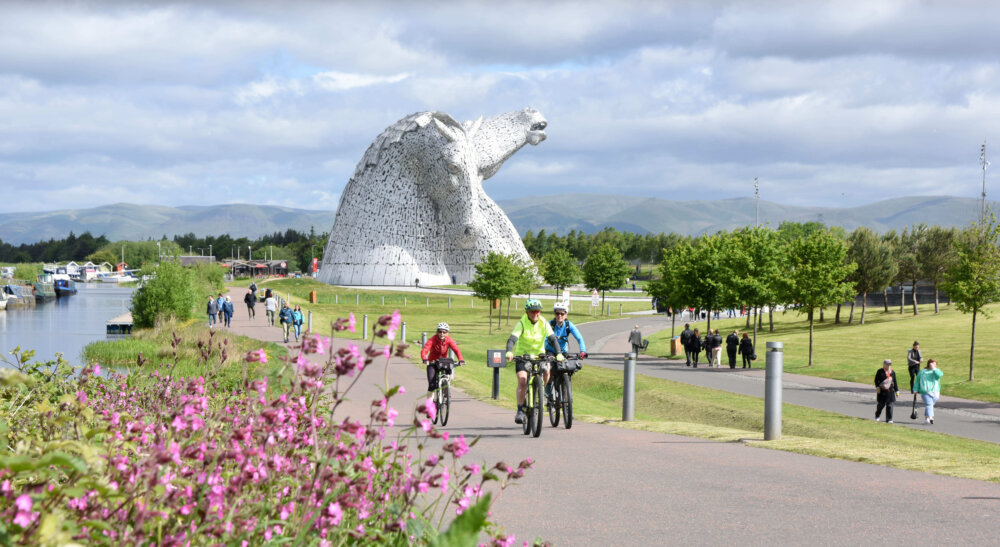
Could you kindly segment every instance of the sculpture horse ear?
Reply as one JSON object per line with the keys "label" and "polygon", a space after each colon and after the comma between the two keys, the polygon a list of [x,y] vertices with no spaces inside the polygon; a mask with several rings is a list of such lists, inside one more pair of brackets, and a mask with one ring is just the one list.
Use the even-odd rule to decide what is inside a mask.
{"label": "sculpture horse ear", "polygon": [[448,114],[439,112],[433,113],[433,122],[434,126],[441,135],[451,142],[458,142],[465,136],[465,128],[458,122]]}
{"label": "sculpture horse ear", "polygon": [[475,121],[466,121],[463,125],[467,138],[471,139],[475,137],[476,134],[480,128],[483,121],[483,116],[479,116]]}

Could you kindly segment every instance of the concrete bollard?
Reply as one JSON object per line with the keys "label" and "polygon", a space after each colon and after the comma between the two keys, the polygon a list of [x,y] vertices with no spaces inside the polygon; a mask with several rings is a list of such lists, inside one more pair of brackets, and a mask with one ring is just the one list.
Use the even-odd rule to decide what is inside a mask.
{"label": "concrete bollard", "polygon": [[312,310],[308,310],[308,317],[307,330],[312,333],[312,322],[313,314]]}
{"label": "concrete bollard", "polygon": [[363,317],[363,332],[364,334],[363,339],[367,339],[368,335],[369,335],[368,324],[368,316],[366,313]]}
{"label": "concrete bollard", "polygon": [[336,294],[335,292],[335,304],[339,304],[339,294]]}
{"label": "concrete bollard", "polygon": [[402,343],[406,343],[406,322],[402,322],[401,325],[400,338],[400,342]]}
{"label": "concrete bollard", "polygon": [[768,341],[766,345],[765,401],[764,440],[777,440],[781,439],[782,417],[782,383],[783,361],[783,343]]}
{"label": "concrete bollard", "polygon": [[426,301],[426,305],[425,307],[429,308],[429,297],[427,297]]}
{"label": "concrete bollard", "polygon": [[452,299],[449,295],[448,300],[448,309],[451,309],[452,305]]}
{"label": "concrete bollard", "polygon": [[384,308],[385,304],[385,298],[383,295],[381,298],[381,304]]}
{"label": "concrete bollard", "polygon": [[359,304],[360,293],[356,293],[356,306],[360,305]]}
{"label": "concrete bollard", "polygon": [[636,353],[625,353],[624,371],[623,394],[622,421],[630,421],[634,420],[635,373]]}
{"label": "concrete bollard", "polygon": [[623,315],[623,306],[620,302],[619,307],[619,316],[622,317]]}

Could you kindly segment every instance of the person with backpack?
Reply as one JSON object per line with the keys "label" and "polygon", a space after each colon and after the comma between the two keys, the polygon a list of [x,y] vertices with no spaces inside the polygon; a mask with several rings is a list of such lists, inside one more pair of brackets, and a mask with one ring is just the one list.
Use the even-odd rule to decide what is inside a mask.
{"label": "person with backpack", "polygon": [[304,320],[304,316],[302,311],[300,305],[296,305],[292,313],[292,318],[294,329],[295,339],[297,342],[301,334],[301,330]]}
{"label": "person with backpack", "polygon": [[[561,353],[565,356],[569,349],[568,341],[570,334],[575,338],[579,348],[579,353],[581,358],[587,357],[586,346],[583,336],[577,328],[567,317],[568,311],[568,306],[564,303],[558,302],[553,305],[553,312],[554,318],[549,321],[556,339],[559,345],[558,349],[554,347],[548,339],[546,339],[545,346],[546,353],[553,356]],[[548,399],[552,397],[551,375],[545,386],[545,394]]]}
{"label": "person with backpack", "polygon": [[255,318],[255,312],[254,307],[256,303],[256,299],[253,290],[248,290],[244,298],[244,301],[247,307],[248,313],[248,318],[251,319]]}
{"label": "person with backpack", "polygon": [[208,298],[208,303],[206,309],[208,315],[209,327],[214,329],[214,323],[216,322],[216,318],[218,314],[218,304],[216,299],[210,295]]}
{"label": "person with backpack", "polygon": [[284,342],[288,344],[290,331],[293,323],[292,309],[288,307],[287,302],[283,302],[282,307],[279,313],[279,321],[284,333]]}

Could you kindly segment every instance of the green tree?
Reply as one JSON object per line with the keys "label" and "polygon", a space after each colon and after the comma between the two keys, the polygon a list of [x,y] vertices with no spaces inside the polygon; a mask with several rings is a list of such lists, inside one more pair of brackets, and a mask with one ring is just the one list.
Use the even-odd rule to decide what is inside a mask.
{"label": "green tree", "polygon": [[900,236],[895,230],[891,230],[882,235],[882,240],[886,243],[894,264],[895,266],[895,271],[893,277],[889,284],[882,288],[883,298],[883,306],[885,314],[889,312],[887,295],[888,287],[896,281],[898,274],[898,264],[897,257],[898,253],[897,249],[901,244]]}
{"label": "green tree", "polygon": [[688,297],[684,292],[684,286],[681,278],[685,269],[685,265],[689,262],[692,248],[686,244],[670,253],[665,253],[658,267],[659,279],[652,280],[647,287],[647,292],[657,300],[657,307],[669,308],[671,315],[671,337],[674,337],[677,311],[683,309],[689,302]]}
{"label": "green tree", "polygon": [[[492,333],[492,318],[493,302],[499,299],[505,299],[514,294],[520,281],[520,270],[508,255],[490,252],[484,260],[475,266],[476,272],[474,277],[468,284],[476,296],[486,299],[490,302],[489,332]],[[498,310],[498,328],[501,315]]]}
{"label": "green tree", "polygon": [[604,308],[605,291],[622,286],[631,272],[631,268],[622,258],[622,254],[616,247],[609,243],[605,243],[594,250],[588,257],[583,269],[584,281],[587,287],[602,292],[602,312]]}
{"label": "green tree", "polygon": [[[896,263],[893,259],[891,244],[880,237],[867,227],[862,226],[856,229],[849,237],[847,259],[857,265],[856,269],[851,275],[850,280],[855,284],[855,288],[862,295],[862,309],[860,319],[860,324],[864,324],[866,315],[867,301],[867,293],[880,291],[888,286],[896,276]],[[851,315],[853,319],[853,304]]]}
{"label": "green tree", "polygon": [[807,236],[796,239],[791,242],[789,257],[790,270],[788,287],[790,300],[800,304],[800,311],[806,312],[809,322],[809,366],[813,365],[813,341],[815,312],[823,306],[841,302],[854,292],[852,284],[844,280],[857,268],[854,263],[845,263],[847,244],[829,231],[814,231]]}
{"label": "green tree", "polygon": [[[729,284],[734,294],[735,305],[747,305],[759,315],[761,309],[765,306],[772,310],[779,300],[784,276],[783,267],[785,263],[786,245],[780,238],[776,231],[767,227],[748,228],[732,233],[730,244],[725,248],[725,261],[727,265],[725,269],[732,278]],[[753,339],[755,345],[758,321],[754,320]],[[773,333],[773,312],[769,310],[770,329]]]}
{"label": "green tree", "polygon": [[186,320],[193,316],[198,299],[193,272],[174,262],[164,262],[154,269],[154,277],[146,282],[133,296],[131,309],[134,323],[139,328],[150,328],[159,320],[173,317],[179,320]]}
{"label": "green tree", "polygon": [[927,231],[918,251],[919,261],[921,265],[923,278],[933,283],[935,295],[935,313],[939,313],[939,286],[946,276],[949,270],[957,260],[957,255],[955,249],[955,242],[957,235],[955,228],[945,228],[938,226],[930,226]]}
{"label": "green tree", "polygon": [[911,294],[913,314],[918,315],[916,292],[916,284],[922,273],[919,252],[925,238],[926,230],[926,225],[918,224],[905,229],[902,233],[896,255],[898,263],[898,270],[897,278],[900,282],[901,298],[900,313],[903,313],[905,304],[905,282],[909,281],[911,285]]}
{"label": "green tree", "polygon": [[969,369],[969,381],[974,381],[974,365],[976,322],[978,313],[988,318],[989,314],[985,306],[1000,301],[1000,228],[994,215],[991,212],[981,225],[971,227],[960,233],[955,246],[958,259],[950,270],[944,287],[949,297],[955,304],[959,311],[972,314],[972,322]]}
{"label": "green tree", "polygon": [[563,288],[578,282],[581,277],[581,273],[576,261],[570,253],[565,249],[557,249],[546,254],[541,263],[540,273],[545,282],[555,287],[557,300],[559,298],[560,292]]}

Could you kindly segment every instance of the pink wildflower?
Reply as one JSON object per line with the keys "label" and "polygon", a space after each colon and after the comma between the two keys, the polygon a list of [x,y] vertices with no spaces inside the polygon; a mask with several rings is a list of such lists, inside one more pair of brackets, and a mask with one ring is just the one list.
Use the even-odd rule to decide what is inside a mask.
{"label": "pink wildflower", "polygon": [[421,429],[425,432],[429,432],[432,428],[432,424],[431,420],[427,419],[424,419],[420,421],[420,423]]}
{"label": "pink wildflower", "polygon": [[86,393],[81,390],[76,393],[78,401],[82,404],[86,404],[88,399]]}
{"label": "pink wildflower", "polygon": [[355,332],[356,320],[354,315],[352,311],[349,315],[348,324],[348,330],[353,333]]}
{"label": "pink wildflower", "polygon": [[21,496],[17,497],[15,501],[15,505],[19,511],[29,512],[33,506],[33,502],[30,496],[26,494],[22,494]]}
{"label": "pink wildflower", "polygon": [[331,519],[333,525],[337,525],[341,522],[342,516],[342,510],[339,502],[332,502],[327,508],[327,514]]}
{"label": "pink wildflower", "polygon": [[[383,351],[383,354],[386,359],[389,359],[391,355],[391,346],[390,344],[386,344]],[[392,337],[390,337],[391,341]],[[394,333],[393,336],[394,338]]]}

